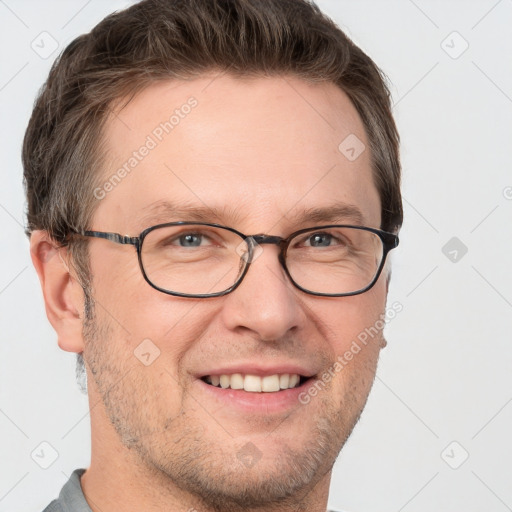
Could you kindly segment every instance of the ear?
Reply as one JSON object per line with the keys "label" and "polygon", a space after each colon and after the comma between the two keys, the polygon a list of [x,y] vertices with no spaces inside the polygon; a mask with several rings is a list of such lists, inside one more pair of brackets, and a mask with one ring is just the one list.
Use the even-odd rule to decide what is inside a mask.
{"label": "ear", "polygon": [[68,250],[64,247],[60,247],[54,242],[46,231],[36,230],[31,235],[30,244],[31,258],[41,283],[47,316],[57,334],[60,348],[67,351],[79,353],[83,352],[82,320],[80,312],[84,310],[84,294],[81,285],[72,273],[68,264]]}

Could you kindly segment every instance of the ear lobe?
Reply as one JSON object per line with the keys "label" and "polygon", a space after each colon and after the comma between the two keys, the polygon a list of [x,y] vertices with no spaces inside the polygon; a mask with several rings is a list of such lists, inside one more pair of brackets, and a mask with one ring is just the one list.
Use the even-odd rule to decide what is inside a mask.
{"label": "ear lobe", "polygon": [[79,353],[83,351],[82,320],[80,313],[83,309],[84,299],[82,287],[71,272],[67,263],[68,257],[67,249],[59,246],[54,242],[46,231],[38,230],[31,234],[30,244],[31,258],[41,283],[47,316],[58,336],[58,344],[63,350]]}

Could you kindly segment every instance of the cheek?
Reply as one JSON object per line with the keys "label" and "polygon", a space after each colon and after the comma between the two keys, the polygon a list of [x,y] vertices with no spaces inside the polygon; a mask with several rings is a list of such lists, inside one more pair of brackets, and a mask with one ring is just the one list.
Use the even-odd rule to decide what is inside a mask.
{"label": "cheek", "polygon": [[341,355],[352,346],[353,342],[358,342],[362,346],[376,345],[378,348],[384,324],[382,319],[385,315],[386,297],[386,283],[385,276],[381,276],[373,288],[363,294],[331,300],[312,305],[311,309],[316,311],[319,324],[324,330],[324,337],[328,340],[332,352],[337,356]]}
{"label": "cheek", "polygon": [[213,301],[204,302],[199,299],[185,299],[165,294],[151,287],[144,279],[135,255],[130,255],[134,258],[121,257],[117,260],[96,257],[96,263],[93,273],[94,298],[96,302],[96,308],[114,329],[112,335],[116,338],[115,345],[128,356],[150,354],[149,359],[164,365],[172,379],[180,379],[180,364],[187,352],[204,336],[218,311],[218,305]]}
{"label": "cheek", "polygon": [[109,241],[95,240],[89,247],[91,267],[93,278],[94,293],[98,301],[103,300],[111,305],[128,303],[130,298],[140,291],[144,291],[145,282],[138,263],[137,253],[133,246],[115,244]]}
{"label": "cheek", "polygon": [[386,286],[386,279],[381,277],[374,287],[366,293],[352,297],[353,301],[347,309],[344,315],[344,320],[349,328],[345,331],[350,334],[338,343],[336,347],[336,361],[341,377],[343,393],[350,395],[352,389],[355,393],[354,397],[357,401],[366,399],[374,379],[377,364],[380,350],[383,346],[383,330],[385,326]]}
{"label": "cheek", "polygon": [[380,350],[383,346],[382,337],[384,325],[386,297],[386,284],[385,279],[379,279],[375,286],[366,293],[333,301],[319,306],[319,323],[324,329],[323,335],[328,344],[328,350],[331,355],[331,362],[325,373],[321,376],[321,380],[331,380],[332,400],[337,404],[342,404],[355,414],[361,409],[371,388],[374,378]]}
{"label": "cheek", "polygon": [[114,246],[114,248],[95,247],[95,253],[91,251],[91,261],[95,261],[92,269],[93,277],[93,294],[96,301],[125,332],[135,339],[150,337],[161,338],[163,334],[181,321],[191,309],[191,305],[184,302],[176,301],[174,297],[162,293],[150,286],[145,280],[138,263],[137,255],[133,247]]}

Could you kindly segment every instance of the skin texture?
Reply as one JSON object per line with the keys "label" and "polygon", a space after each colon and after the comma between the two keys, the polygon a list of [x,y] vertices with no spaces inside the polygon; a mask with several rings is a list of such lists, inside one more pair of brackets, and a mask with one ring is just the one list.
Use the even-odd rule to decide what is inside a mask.
{"label": "skin texture", "polygon": [[[208,299],[179,298],[161,293],[144,282],[133,247],[96,239],[90,239],[93,305],[93,318],[84,319],[84,294],[68,263],[65,249],[57,249],[43,231],[32,235],[32,257],[41,279],[48,316],[64,350],[83,352],[86,361],[92,432],[92,463],[82,478],[82,487],[93,511],[191,511],[325,511],[332,465],[363,409],[374,378],[379,353],[385,342],[381,336],[373,339],[305,405],[297,402],[282,410],[267,413],[261,408],[243,412],[238,405],[214,400],[197,376],[231,364],[295,364],[321,376],[364,330],[373,325],[384,311],[387,291],[385,274],[369,292],[352,297],[328,298],[310,296],[292,287],[277,259],[278,247],[267,244],[236,291],[226,296]],[[323,224],[312,218],[300,219],[307,210],[343,203],[359,208],[362,225],[380,228],[380,200],[372,178],[369,149],[351,163],[337,147],[351,133],[368,145],[362,122],[346,95],[331,83],[310,84],[293,77],[240,78],[212,75],[188,81],[163,82],[150,86],[112,116],[105,129],[108,169],[103,169],[100,187],[141,146],[158,125],[194,96],[198,104],[98,203],[91,229],[137,236],[143,229],[163,221],[198,220],[222,223],[247,234],[265,233],[285,237],[297,229]],[[207,219],[160,209],[148,214],[148,207],[163,201],[206,209]],[[161,353],[148,367],[135,358],[134,350],[147,338]],[[239,457],[250,449],[259,456],[250,468]],[[353,223],[354,219],[338,217],[331,221]]]}

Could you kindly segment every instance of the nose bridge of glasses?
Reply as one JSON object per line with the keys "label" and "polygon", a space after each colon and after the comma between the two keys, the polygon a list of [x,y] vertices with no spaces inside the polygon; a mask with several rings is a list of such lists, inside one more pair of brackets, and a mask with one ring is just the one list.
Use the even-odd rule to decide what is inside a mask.
{"label": "nose bridge of glasses", "polygon": [[283,265],[283,248],[286,241],[283,237],[261,234],[249,236],[244,240],[252,247],[252,255],[257,257],[261,252],[263,248],[261,246],[258,251],[258,246],[267,245],[277,245],[279,249],[279,260]]}
{"label": "nose bridge of glasses", "polygon": [[285,255],[283,250],[287,240],[279,236],[275,236],[262,234],[258,234],[245,237],[245,242],[249,248],[249,253],[241,257],[249,267],[255,260],[259,258],[263,251],[262,245],[278,245],[278,260],[280,265],[286,270]]}
{"label": "nose bridge of glasses", "polygon": [[266,244],[281,245],[284,239],[282,237],[261,234],[257,235],[249,236],[248,238],[253,240],[253,241],[259,245]]}

